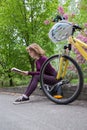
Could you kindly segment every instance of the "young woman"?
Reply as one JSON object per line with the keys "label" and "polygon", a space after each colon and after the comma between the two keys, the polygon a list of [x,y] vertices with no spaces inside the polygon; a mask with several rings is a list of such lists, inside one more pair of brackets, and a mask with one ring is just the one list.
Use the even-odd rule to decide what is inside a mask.
{"label": "young woman", "polygon": [[[36,71],[34,72],[26,71],[22,71],[22,74],[27,75],[31,75],[32,77],[32,78],[25,92],[22,96],[15,100],[14,104],[16,104],[29,101],[29,98],[30,96],[36,88],[38,84],[38,83],[40,80],[40,71],[41,67],[45,60],[47,60],[47,57],[45,56],[45,52],[38,44],[34,43],[30,45],[26,48],[26,49],[30,56],[34,59],[35,59],[36,69]],[[49,65],[44,76],[44,82],[49,85],[50,85],[54,84],[58,82],[56,79],[56,74],[57,74],[54,68],[49,64]],[[59,99],[60,98],[63,96],[59,95]]]}

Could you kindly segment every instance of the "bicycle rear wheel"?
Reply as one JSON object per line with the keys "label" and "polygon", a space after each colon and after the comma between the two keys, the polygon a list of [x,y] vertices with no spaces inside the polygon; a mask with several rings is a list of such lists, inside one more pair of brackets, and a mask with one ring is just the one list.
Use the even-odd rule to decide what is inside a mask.
{"label": "bicycle rear wheel", "polygon": [[53,88],[54,89],[56,85],[57,84],[51,85],[49,86],[48,84],[49,89],[48,90],[44,81],[44,76],[46,68],[48,64],[51,64],[53,68],[56,68],[54,69],[58,72],[59,67],[60,57],[59,55],[55,55],[51,57],[43,64],[43,65],[41,69],[40,77],[40,81],[42,89],[47,97],[52,101],[58,104],[67,104],[73,102],[75,100],[76,100],[80,93],[82,89],[83,85],[83,75],[80,67],[75,60],[68,56],[64,55],[62,57],[66,59],[67,61],[68,59],[68,63],[69,63],[67,68],[65,76],[59,81],[58,80],[57,86],[61,88],[63,93],[63,97],[60,99],[55,98],[51,92]]}

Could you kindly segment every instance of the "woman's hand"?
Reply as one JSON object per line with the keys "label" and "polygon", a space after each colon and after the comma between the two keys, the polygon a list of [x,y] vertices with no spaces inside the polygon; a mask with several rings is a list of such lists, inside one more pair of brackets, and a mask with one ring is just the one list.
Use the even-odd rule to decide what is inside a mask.
{"label": "woman's hand", "polygon": [[23,71],[17,68],[12,68],[11,71],[24,75],[28,75],[28,71]]}
{"label": "woman's hand", "polygon": [[28,71],[22,71],[21,75],[22,74],[27,76],[28,75]]}

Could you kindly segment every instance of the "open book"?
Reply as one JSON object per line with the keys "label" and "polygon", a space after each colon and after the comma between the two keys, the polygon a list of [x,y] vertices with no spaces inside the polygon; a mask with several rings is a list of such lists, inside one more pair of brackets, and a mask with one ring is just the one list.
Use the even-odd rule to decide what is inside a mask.
{"label": "open book", "polygon": [[19,73],[23,73],[23,71],[19,69],[15,68],[12,68],[11,71]]}

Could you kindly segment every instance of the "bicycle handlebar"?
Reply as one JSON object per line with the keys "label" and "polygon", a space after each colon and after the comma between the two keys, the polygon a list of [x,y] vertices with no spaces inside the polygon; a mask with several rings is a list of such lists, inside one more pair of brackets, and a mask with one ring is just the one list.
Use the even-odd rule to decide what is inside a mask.
{"label": "bicycle handlebar", "polygon": [[60,20],[64,20],[65,18],[59,15],[57,15],[52,21],[53,23],[54,21],[54,23],[59,21]]}
{"label": "bicycle handlebar", "polygon": [[72,36],[77,29],[79,30],[82,30],[83,28],[76,24],[73,25]]}
{"label": "bicycle handlebar", "polygon": [[[60,15],[57,15],[52,21],[52,22],[56,23],[54,22],[59,22],[61,20],[65,20],[65,18]],[[75,24],[73,26],[74,32],[77,28],[79,30],[83,30],[82,29],[79,25]]]}
{"label": "bicycle handlebar", "polygon": [[[77,30],[81,31],[79,30],[83,30],[84,29],[77,24],[73,24],[71,21],[70,23],[72,26],[72,31],[71,35],[74,35],[75,31]],[[55,23],[56,23],[62,20],[65,20],[65,18],[60,15],[58,15],[51,21]],[[67,20],[67,22],[68,22],[68,21]]]}

